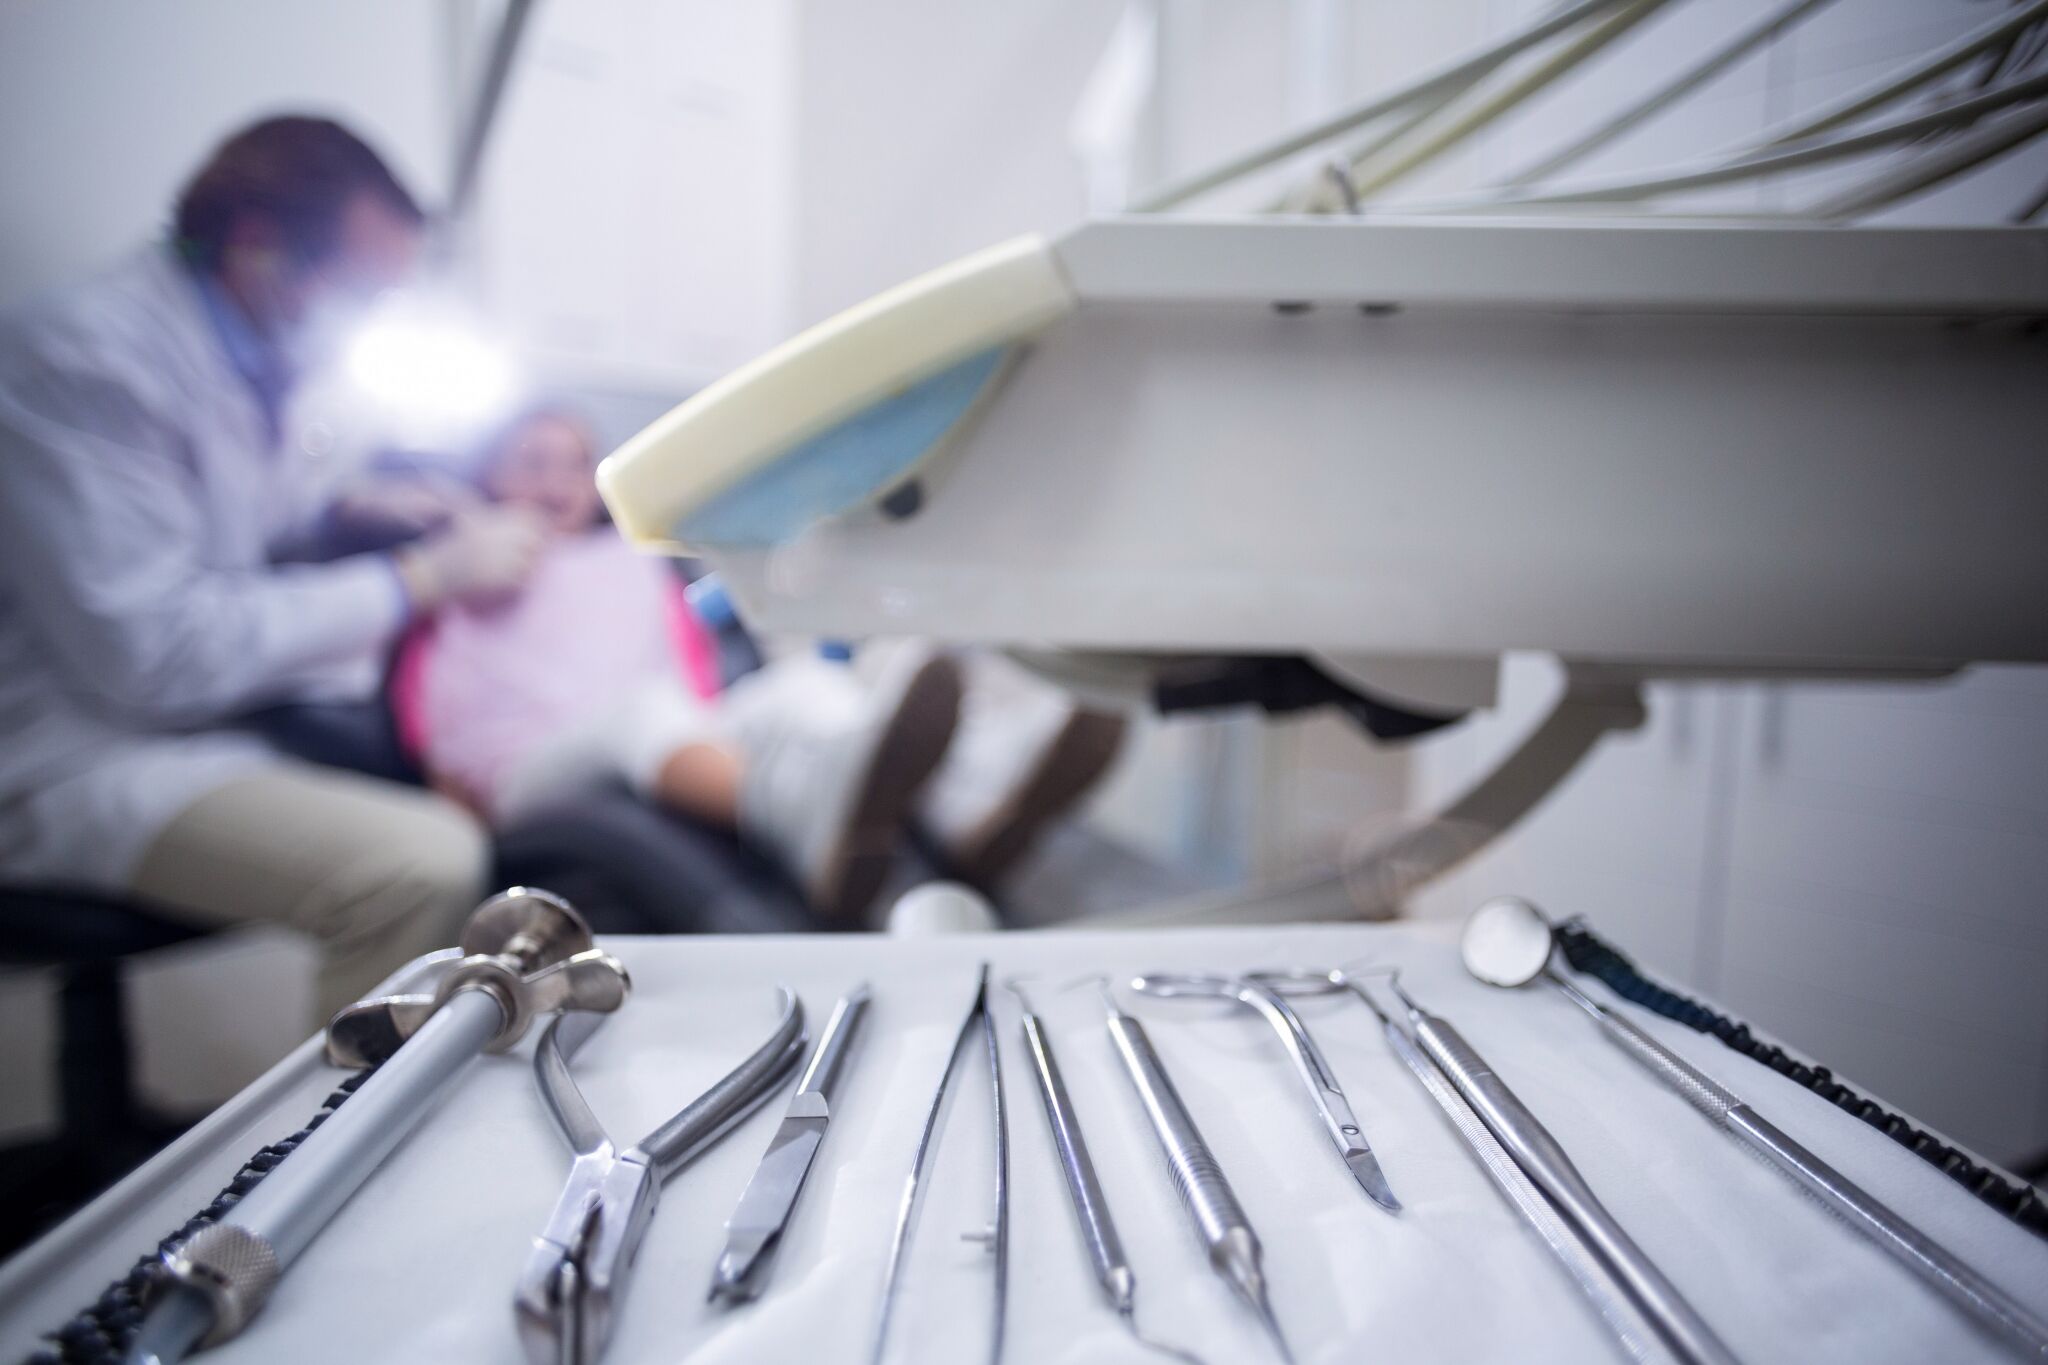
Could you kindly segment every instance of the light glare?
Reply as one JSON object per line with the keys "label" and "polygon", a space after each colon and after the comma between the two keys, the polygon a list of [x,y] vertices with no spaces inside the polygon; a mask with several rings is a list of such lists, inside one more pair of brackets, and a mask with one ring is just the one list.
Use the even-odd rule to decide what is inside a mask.
{"label": "light glare", "polygon": [[385,410],[404,433],[418,437],[442,436],[476,428],[501,412],[509,404],[514,392],[514,370],[507,354],[459,319],[403,309],[369,319],[349,344],[345,361],[348,378],[364,397]]}

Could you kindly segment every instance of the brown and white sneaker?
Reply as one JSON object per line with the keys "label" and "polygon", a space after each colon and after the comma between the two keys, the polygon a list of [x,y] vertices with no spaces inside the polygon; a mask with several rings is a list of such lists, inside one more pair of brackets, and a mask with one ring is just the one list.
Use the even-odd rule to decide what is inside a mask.
{"label": "brown and white sneaker", "polygon": [[948,748],[959,713],[962,685],[958,667],[944,654],[924,650],[904,654],[870,682],[843,665],[809,657],[782,659],[737,682],[728,692],[723,715],[743,759],[738,819],[740,835],[777,858],[817,911],[830,918],[853,919],[864,912],[886,878],[912,805]]}
{"label": "brown and white sneaker", "polygon": [[954,873],[979,886],[991,886],[1027,852],[1038,835],[1100,781],[1120,751],[1127,727],[1124,716],[1082,708],[1069,694],[1005,659],[976,655],[966,665],[967,689],[957,734],[919,802],[920,823]]}

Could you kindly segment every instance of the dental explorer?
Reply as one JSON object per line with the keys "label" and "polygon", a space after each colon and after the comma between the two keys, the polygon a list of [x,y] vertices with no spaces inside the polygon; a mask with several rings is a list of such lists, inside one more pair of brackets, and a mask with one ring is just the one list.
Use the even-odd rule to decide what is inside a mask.
{"label": "dental explorer", "polygon": [[1106,978],[1097,980],[1107,1015],[1107,1028],[1126,1073],[1138,1095],[1177,1192],[1214,1269],[1253,1310],[1272,1338],[1280,1358],[1289,1365],[1295,1360],[1272,1309],[1262,1265],[1262,1245],[1225,1176],[1168,1075],[1139,1020],[1119,1008]]}
{"label": "dental explorer", "polygon": [[1626,1359],[1644,1365],[1669,1358],[1634,1308],[1621,1297],[1611,1277],[1580,1236],[1573,1231],[1444,1076],[1353,975],[1341,968],[1328,971],[1258,971],[1246,977],[1283,992],[1340,990],[1350,992],[1376,1016],[1391,1050],[1416,1078],[1447,1118],[1456,1134],[1522,1221],[1539,1237],[1554,1260],[1568,1274]]}
{"label": "dental explorer", "polygon": [[1516,897],[1499,897],[1480,906],[1467,923],[1460,950],[1468,972],[1486,983],[1510,988],[1542,978],[1594,1018],[1608,1038],[1715,1125],[1727,1131],[1956,1306],[2011,1343],[2038,1357],[2048,1357],[2048,1325],[1896,1212],[1751,1109],[1744,1100],[1678,1056],[1631,1021],[1593,999],[1552,968],[1553,928],[1534,904]]}
{"label": "dental explorer", "polygon": [[1149,1349],[1193,1365],[1205,1365],[1195,1354],[1149,1338],[1140,1331],[1135,1318],[1135,1275],[1127,1260],[1096,1170],[1048,1038],[1018,979],[1012,978],[1002,983],[1019,1001],[1021,1024],[1065,1181],[1092,1268],[1106,1297],[1135,1341]]}
{"label": "dental explorer", "polygon": [[1139,993],[1160,998],[1204,998],[1229,1000],[1257,1012],[1276,1032],[1348,1174],[1374,1203],[1392,1213],[1402,1209],[1330,1064],[1294,1008],[1271,986],[1253,979],[1194,973],[1155,973],[1134,978],[1131,985]]}
{"label": "dental explorer", "polygon": [[1406,1009],[1408,1023],[1418,1042],[1524,1170],[1592,1246],[1657,1333],[1680,1359],[1692,1365],[1735,1365],[1736,1357],[1605,1208],[1563,1147],[1450,1023],[1423,1010],[1403,989],[1394,973],[1388,983]]}
{"label": "dental explorer", "polygon": [[1003,1351],[1006,1310],[1008,1251],[1008,1135],[998,1044],[988,998],[989,966],[981,964],[974,1000],[962,1021],[937,1086],[914,1152],[899,1205],[883,1287],[871,1359],[877,1365],[883,1360],[897,1290],[905,1260],[922,1176],[948,1087],[978,1025],[989,1065],[995,1130],[995,1167],[994,1216],[986,1231],[969,1234],[970,1239],[984,1241],[993,1254],[994,1295],[989,1356],[989,1365],[999,1365]]}

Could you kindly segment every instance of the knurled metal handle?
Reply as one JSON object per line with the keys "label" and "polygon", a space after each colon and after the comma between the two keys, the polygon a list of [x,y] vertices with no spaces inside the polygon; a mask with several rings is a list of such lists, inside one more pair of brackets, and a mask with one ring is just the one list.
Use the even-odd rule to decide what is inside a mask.
{"label": "knurled metal handle", "polygon": [[250,1229],[237,1223],[213,1223],[164,1254],[162,1264],[169,1280],[202,1294],[212,1308],[212,1326],[199,1344],[207,1348],[234,1337],[264,1306],[280,1274],[280,1261],[270,1241]]}
{"label": "knurled metal handle", "polygon": [[1199,1228],[1205,1246],[1216,1244],[1232,1229],[1249,1229],[1249,1220],[1152,1047],[1142,1025],[1126,1015],[1110,1019],[1110,1029],[1150,1119],[1168,1165],[1175,1190]]}
{"label": "knurled metal handle", "polygon": [[1681,1058],[1630,1021],[1604,1008],[1596,1017],[1608,1037],[1645,1067],[1662,1079],[1696,1109],[1716,1123],[1725,1126],[1732,1111],[1744,1103],[1739,1097]]}

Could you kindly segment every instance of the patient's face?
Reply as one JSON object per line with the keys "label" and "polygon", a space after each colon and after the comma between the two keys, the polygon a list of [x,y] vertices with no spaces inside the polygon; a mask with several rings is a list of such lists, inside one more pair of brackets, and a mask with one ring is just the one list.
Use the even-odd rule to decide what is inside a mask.
{"label": "patient's face", "polygon": [[594,482],[594,453],[588,436],[575,422],[550,414],[541,414],[519,425],[490,459],[484,481],[486,492],[496,501],[531,507],[542,515],[550,528],[560,534],[575,534],[597,523],[601,506]]}

